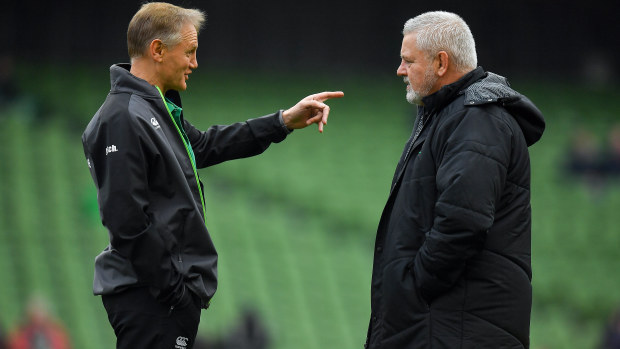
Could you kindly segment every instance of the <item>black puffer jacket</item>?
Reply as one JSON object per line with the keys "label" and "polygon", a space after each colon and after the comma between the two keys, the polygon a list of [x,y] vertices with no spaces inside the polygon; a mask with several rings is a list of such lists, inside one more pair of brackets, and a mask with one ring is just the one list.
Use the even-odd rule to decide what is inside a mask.
{"label": "black puffer jacket", "polygon": [[458,81],[423,99],[425,106],[418,109],[418,120],[426,120],[419,136],[409,139],[397,168],[391,191],[379,224],[376,240],[371,290],[372,312],[368,335],[367,347],[375,349],[436,348],[529,348],[529,327],[531,303],[531,283],[530,244],[531,234],[529,146],[540,138],[544,129],[544,121],[540,112],[527,98],[511,89],[504,78],[477,68]]}

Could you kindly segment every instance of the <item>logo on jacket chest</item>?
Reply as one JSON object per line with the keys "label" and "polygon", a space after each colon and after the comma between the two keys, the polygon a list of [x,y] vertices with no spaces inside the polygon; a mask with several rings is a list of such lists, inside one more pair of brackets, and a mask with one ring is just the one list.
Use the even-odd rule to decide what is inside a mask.
{"label": "logo on jacket chest", "polygon": [[187,337],[179,336],[176,340],[176,344],[174,347],[174,348],[179,349],[184,349],[187,347],[189,339]]}
{"label": "logo on jacket chest", "polygon": [[151,123],[155,128],[156,129],[160,128],[160,126],[157,120],[154,117],[150,119]]}
{"label": "logo on jacket chest", "polygon": [[118,148],[114,145],[109,145],[111,146],[107,146],[105,149],[106,156],[111,153],[119,151],[118,150]]}

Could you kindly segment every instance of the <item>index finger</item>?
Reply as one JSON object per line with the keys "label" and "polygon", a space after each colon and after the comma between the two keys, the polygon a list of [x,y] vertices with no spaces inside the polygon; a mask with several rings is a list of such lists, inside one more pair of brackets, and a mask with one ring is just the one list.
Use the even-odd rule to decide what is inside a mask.
{"label": "index finger", "polygon": [[322,102],[328,99],[336,98],[340,98],[344,96],[344,93],[341,91],[327,91],[323,92],[312,95],[312,99],[314,99]]}

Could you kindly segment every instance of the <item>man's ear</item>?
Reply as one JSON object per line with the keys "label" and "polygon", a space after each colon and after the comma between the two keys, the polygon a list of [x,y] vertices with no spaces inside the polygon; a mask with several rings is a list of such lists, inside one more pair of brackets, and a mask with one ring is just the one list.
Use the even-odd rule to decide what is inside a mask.
{"label": "man's ear", "polygon": [[160,39],[156,39],[151,42],[151,43],[149,47],[149,51],[150,55],[154,61],[161,63],[165,50],[165,46],[161,40]]}
{"label": "man's ear", "polygon": [[451,63],[448,55],[446,51],[441,51],[437,54],[435,62],[436,68],[436,74],[441,77],[445,75],[448,71],[449,64]]}

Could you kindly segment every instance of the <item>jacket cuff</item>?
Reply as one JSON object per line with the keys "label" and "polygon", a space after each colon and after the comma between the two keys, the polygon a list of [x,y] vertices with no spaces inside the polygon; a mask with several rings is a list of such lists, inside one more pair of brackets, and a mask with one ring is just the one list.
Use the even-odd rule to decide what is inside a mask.
{"label": "jacket cuff", "polygon": [[285,123],[283,119],[283,110],[278,111],[279,119],[282,128],[283,128],[287,135],[293,132],[293,129],[289,129],[285,124]]}
{"label": "jacket cuff", "polygon": [[269,142],[278,143],[285,139],[290,132],[286,127],[282,119],[282,111],[278,111],[278,112],[268,115],[248,120],[246,121],[250,126],[255,137],[259,139],[268,140]]}

